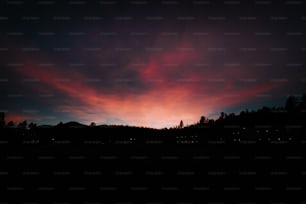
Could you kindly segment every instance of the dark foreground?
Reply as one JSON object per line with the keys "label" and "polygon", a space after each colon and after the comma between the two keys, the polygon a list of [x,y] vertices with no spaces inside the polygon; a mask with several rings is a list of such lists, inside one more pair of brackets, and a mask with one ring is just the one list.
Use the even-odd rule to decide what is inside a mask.
{"label": "dark foreground", "polygon": [[[276,134],[274,128],[265,126],[254,129],[233,126],[212,131],[207,129],[196,129],[192,131],[176,130],[159,131],[150,129],[101,128],[70,128],[66,135],[60,135],[61,129],[43,129],[32,131],[28,130],[8,129],[2,130],[0,145],[0,203],[137,203],[268,203],[305,203],[306,185],[306,146],[305,129],[301,127],[284,127],[286,132]],[[249,132],[243,134],[243,130]]]}

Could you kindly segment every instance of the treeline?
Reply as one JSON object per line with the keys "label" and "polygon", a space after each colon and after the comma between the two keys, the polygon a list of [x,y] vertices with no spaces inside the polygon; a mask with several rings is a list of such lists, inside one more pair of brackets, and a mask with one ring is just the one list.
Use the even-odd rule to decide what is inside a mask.
{"label": "treeline", "polygon": [[[283,107],[263,107],[255,111],[254,110],[250,111],[247,109],[242,111],[238,114],[232,113],[227,113],[221,112],[219,118],[215,119],[211,119],[201,116],[198,122],[194,124],[190,125],[184,127],[184,122],[178,118],[179,125],[168,129],[185,129],[197,127],[220,127],[228,125],[256,126],[257,125],[273,125],[277,126],[292,125],[304,125],[306,120],[305,118],[306,110],[306,96],[305,94],[300,97],[293,96],[289,96],[286,101]],[[6,121],[4,112],[0,112],[0,128],[9,128],[28,129],[32,130],[38,128],[49,128],[53,127],[58,128],[83,128],[88,127],[92,128],[99,127],[122,127],[122,125],[98,125],[93,122],[88,125],[81,124],[77,122],[70,122],[66,123],[60,122],[55,126],[47,125],[40,125],[40,126],[33,122],[28,123],[27,120],[17,123],[13,121]]]}
{"label": "treeline", "polygon": [[[238,114],[232,113],[227,113],[221,112],[219,118],[215,119],[211,119],[201,116],[198,122],[194,124],[185,127],[183,128],[206,127],[221,127],[225,125],[240,126],[272,125],[273,126],[298,125],[305,125],[306,121],[305,114],[306,116],[306,94],[299,97],[295,96],[289,96],[286,101],[283,107],[267,107],[265,106],[255,111],[255,110],[250,111],[247,109],[242,111]],[[183,121],[180,121],[179,125],[174,128],[182,129]]]}

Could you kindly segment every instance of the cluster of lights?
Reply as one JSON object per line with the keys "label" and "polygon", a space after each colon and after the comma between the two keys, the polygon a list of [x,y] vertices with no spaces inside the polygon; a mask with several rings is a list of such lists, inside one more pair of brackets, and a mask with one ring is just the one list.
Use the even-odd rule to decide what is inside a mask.
{"label": "cluster of lights", "polygon": [[176,143],[179,144],[195,144],[199,143],[198,138],[198,136],[176,136]]}

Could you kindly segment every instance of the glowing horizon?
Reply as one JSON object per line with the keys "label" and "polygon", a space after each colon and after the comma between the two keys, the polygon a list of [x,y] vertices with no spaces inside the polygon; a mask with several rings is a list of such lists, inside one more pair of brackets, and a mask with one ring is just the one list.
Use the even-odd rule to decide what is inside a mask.
{"label": "glowing horizon", "polygon": [[[67,10],[65,6],[57,8],[60,16],[64,13],[71,13],[71,19],[54,18],[54,13],[43,7],[33,12],[42,17],[39,21],[18,21],[29,13],[17,10],[14,6],[7,8],[11,12],[7,14],[12,23],[5,25],[1,39],[1,57],[0,87],[1,93],[0,110],[7,112],[7,120],[26,120],[35,122],[56,124],[62,121],[76,121],[87,123],[94,122],[98,124],[122,124],[160,128],[176,126],[181,119],[186,124],[192,124],[198,121],[201,116],[216,117],[222,112],[237,111],[246,107],[259,108],[263,105],[272,106],[281,104],[287,95],[306,92],[304,84],[305,69],[302,69],[304,60],[303,44],[299,36],[286,34],[289,28],[278,24],[271,28],[271,19],[264,13],[254,20],[248,20],[245,15],[245,11],[250,11],[248,5],[241,4],[240,9],[228,8],[229,5],[196,5],[187,2],[173,6],[155,3],[157,13],[152,11],[150,5],[130,5],[122,9],[119,2],[115,5],[85,5],[81,12],[76,4]],[[221,12],[219,17],[214,15],[214,11]],[[88,18],[89,14],[102,19]],[[31,8],[31,2],[23,6]],[[264,35],[271,32],[274,35]]]}

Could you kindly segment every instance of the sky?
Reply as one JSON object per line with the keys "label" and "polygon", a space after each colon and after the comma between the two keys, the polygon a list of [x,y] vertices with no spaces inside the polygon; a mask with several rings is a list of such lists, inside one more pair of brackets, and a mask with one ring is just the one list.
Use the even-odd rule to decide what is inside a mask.
{"label": "sky", "polygon": [[216,119],[222,112],[239,112],[246,109],[255,110],[264,106],[283,106],[287,96],[306,94],[306,37],[306,27],[305,2],[299,1],[160,1],[139,0],[132,1],[61,1],[57,0],[20,1],[10,0],[0,2],[0,111],[6,112],[6,120],[19,122],[25,120],[43,124],[56,124],[60,122],[77,121],[87,124],[91,123],[141,126],[159,128],[178,126],[180,119],[186,124],[196,123],[203,116]]}

